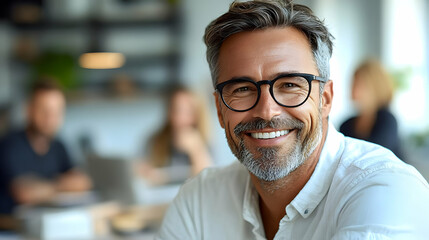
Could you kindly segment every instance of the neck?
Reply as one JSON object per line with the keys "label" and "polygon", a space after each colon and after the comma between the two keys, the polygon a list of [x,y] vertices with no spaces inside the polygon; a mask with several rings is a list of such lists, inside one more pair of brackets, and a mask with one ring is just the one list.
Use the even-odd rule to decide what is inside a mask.
{"label": "neck", "polygon": [[327,121],[323,121],[323,137],[319,144],[304,164],[299,167],[294,171],[285,177],[281,179],[271,182],[262,181],[252,174],[250,176],[253,183],[259,195],[259,206],[264,227],[267,239],[272,239],[277,231],[280,220],[285,216],[285,209],[303,188],[310,178],[318,162],[323,145],[326,139],[328,125]]}
{"label": "neck", "polygon": [[371,108],[369,109],[369,108],[363,111],[361,111],[359,115],[364,118],[370,118],[374,117],[377,113],[378,109],[376,108]]}
{"label": "neck", "polygon": [[49,150],[51,141],[51,137],[50,137],[39,132],[30,127],[26,129],[26,133],[27,137],[32,148],[37,154],[41,155],[45,155]]}
{"label": "neck", "polygon": [[370,110],[362,112],[360,114],[357,118],[355,124],[355,130],[357,137],[365,139],[369,137],[373,128],[375,121],[376,121],[377,111],[375,108],[374,110]]}

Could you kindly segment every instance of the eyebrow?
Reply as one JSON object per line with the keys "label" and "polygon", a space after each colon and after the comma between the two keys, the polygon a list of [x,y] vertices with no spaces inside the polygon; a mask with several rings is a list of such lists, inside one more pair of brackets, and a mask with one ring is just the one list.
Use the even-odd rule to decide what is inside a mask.
{"label": "eyebrow", "polygon": [[[271,76],[270,75],[270,79],[259,79],[262,80],[272,80],[282,75],[284,75],[296,73],[301,73],[298,71],[293,70],[291,71],[286,71],[277,73]],[[225,81],[238,80],[246,80],[257,81],[253,78],[248,76],[236,76],[238,77],[233,77]]]}

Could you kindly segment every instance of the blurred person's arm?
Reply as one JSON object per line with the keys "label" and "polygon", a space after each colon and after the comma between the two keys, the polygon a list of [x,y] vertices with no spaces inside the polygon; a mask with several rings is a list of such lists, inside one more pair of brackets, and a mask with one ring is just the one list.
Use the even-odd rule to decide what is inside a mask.
{"label": "blurred person's arm", "polygon": [[56,183],[56,187],[57,191],[64,192],[74,192],[87,191],[91,189],[92,187],[92,183],[90,179],[87,175],[76,169],[72,169],[67,172],[62,174],[58,179]]}
{"label": "blurred person's arm", "polygon": [[62,192],[73,192],[86,191],[92,189],[92,183],[89,177],[74,166],[73,162],[71,161],[70,157],[63,144],[59,143],[58,145],[61,156],[59,158],[61,162],[60,163],[61,167],[60,168],[61,173],[57,179],[55,184],[56,186],[56,190]]}
{"label": "blurred person's arm", "polygon": [[146,163],[140,163],[138,171],[138,175],[142,177],[147,180],[150,185],[159,186],[157,185],[171,184],[182,183],[191,176],[191,166],[170,166],[158,168]]}
{"label": "blurred person's arm", "polygon": [[64,192],[76,192],[85,191],[89,190],[92,186],[90,179],[84,174],[77,170],[73,169],[69,171],[60,175],[56,181],[48,181],[37,177],[31,176],[27,176],[19,177],[12,182],[11,187],[11,191],[14,198],[19,204],[32,205],[48,202],[54,199],[57,193]]}
{"label": "blurred person's arm", "polygon": [[161,169],[153,167],[152,165],[148,163],[143,161],[139,161],[137,169],[138,170],[137,174],[142,177],[146,180],[152,185],[161,185],[166,184],[170,181],[169,180],[167,173]]}
{"label": "blurred person's arm", "polygon": [[11,188],[11,192],[13,197],[18,204],[33,205],[45,202],[52,200],[55,195],[56,191],[55,184],[51,182],[32,176],[22,176],[24,177],[19,177],[12,181]]}
{"label": "blurred person's arm", "polygon": [[192,175],[195,175],[205,168],[211,165],[212,163],[211,157],[207,146],[199,132],[196,129],[190,128],[184,129],[179,132],[175,140],[175,146],[180,150],[188,154],[190,160],[191,166],[191,171]]}

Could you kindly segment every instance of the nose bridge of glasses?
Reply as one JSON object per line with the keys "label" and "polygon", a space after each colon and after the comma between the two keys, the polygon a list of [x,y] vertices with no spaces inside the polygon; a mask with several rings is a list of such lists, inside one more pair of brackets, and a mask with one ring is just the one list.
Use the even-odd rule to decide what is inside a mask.
{"label": "nose bridge of glasses", "polygon": [[261,86],[265,85],[269,85],[266,88],[269,92],[272,85],[272,81],[270,80],[262,80],[260,81],[259,81],[255,83],[259,89],[260,91],[261,96],[263,93],[263,87]]}
{"label": "nose bridge of glasses", "polygon": [[258,98],[263,98],[264,94],[264,88],[261,86],[265,85],[269,85],[265,87],[268,92],[265,93],[269,95],[268,96],[272,97],[274,101],[274,96],[272,94],[272,80],[262,80],[257,82],[256,83],[260,91],[260,97]]}
{"label": "nose bridge of glasses", "polygon": [[[270,105],[274,102],[276,102],[272,91],[272,81],[270,80],[263,80],[256,82],[256,84],[260,91],[258,101],[256,104],[259,105],[261,104],[264,105],[268,103],[268,105]],[[268,85],[265,87],[263,87],[263,85]]]}
{"label": "nose bridge of glasses", "polygon": [[271,80],[263,80],[256,82],[256,85],[260,88],[261,88],[262,91],[262,85],[268,84],[267,85],[271,86],[272,85],[271,81],[272,82]]}
{"label": "nose bridge of glasses", "polygon": [[[254,106],[256,110],[252,113],[256,116],[254,117],[262,118],[268,120],[272,119],[276,115],[280,114],[282,107],[278,104],[273,95],[272,88],[272,81],[268,80],[262,80],[257,82],[256,83],[260,90],[260,94],[258,99]],[[264,87],[262,85],[269,85]]]}

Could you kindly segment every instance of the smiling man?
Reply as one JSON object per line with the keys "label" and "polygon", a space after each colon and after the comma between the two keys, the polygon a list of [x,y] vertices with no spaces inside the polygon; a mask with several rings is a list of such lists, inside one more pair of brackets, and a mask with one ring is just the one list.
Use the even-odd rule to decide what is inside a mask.
{"label": "smiling man", "polygon": [[329,62],[332,52],[332,37],[325,25],[306,6],[279,1],[252,1],[232,3],[228,12],[216,19],[207,27],[204,39],[207,46],[207,57],[216,91],[214,95],[220,124],[224,129],[229,146],[239,161],[225,168],[209,169],[184,185],[167,213],[158,238],[163,239],[423,239],[429,235],[426,219],[429,215],[429,188],[427,183],[414,168],[401,162],[392,152],[377,145],[345,137],[334,129],[328,118],[333,98],[333,83],[329,78]]}

